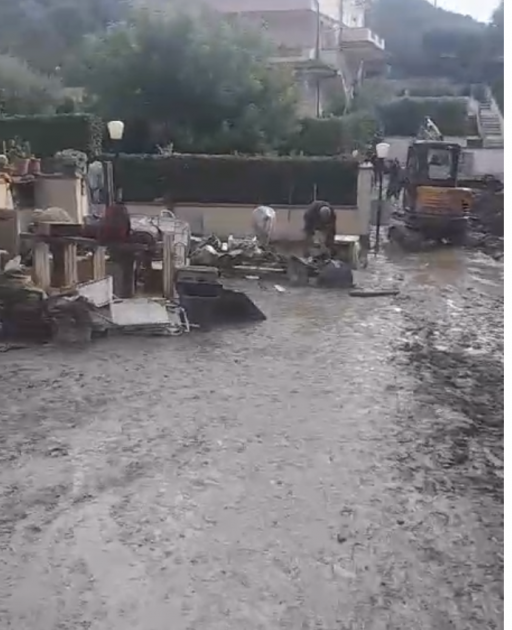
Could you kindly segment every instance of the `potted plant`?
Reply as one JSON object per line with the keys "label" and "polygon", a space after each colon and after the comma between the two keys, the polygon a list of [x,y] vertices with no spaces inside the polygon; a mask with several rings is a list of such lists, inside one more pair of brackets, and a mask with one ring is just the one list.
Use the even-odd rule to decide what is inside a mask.
{"label": "potted plant", "polygon": [[29,171],[30,157],[31,155],[30,146],[28,142],[23,143],[17,138],[10,141],[7,156],[8,154],[9,161],[12,166],[15,175],[22,176],[27,175]]}
{"label": "potted plant", "polygon": [[71,177],[81,176],[84,177],[87,171],[87,156],[85,153],[71,149],[66,149],[56,153],[54,157],[57,170],[64,175]]}

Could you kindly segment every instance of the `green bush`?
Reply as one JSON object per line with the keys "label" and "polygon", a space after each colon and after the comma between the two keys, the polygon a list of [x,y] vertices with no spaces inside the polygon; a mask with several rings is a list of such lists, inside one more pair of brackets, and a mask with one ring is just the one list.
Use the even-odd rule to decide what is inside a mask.
{"label": "green bush", "polygon": [[492,89],[493,95],[501,111],[503,116],[504,110],[504,80],[502,76],[500,79],[493,84]]}
{"label": "green bush", "polygon": [[415,136],[424,118],[428,116],[436,123],[442,133],[447,136],[465,136],[468,131],[468,119],[467,100],[463,98],[427,98],[423,99],[401,98],[378,108],[378,114],[386,135],[393,136]]}
{"label": "green bush", "polygon": [[62,100],[63,92],[62,85],[58,78],[49,76],[38,72],[29,66],[24,60],[8,55],[0,54],[0,114],[7,115],[29,115],[54,113],[55,109]]}
{"label": "green bush", "polygon": [[301,120],[298,132],[291,137],[285,147],[285,153],[300,154],[311,156],[332,156],[349,153],[353,150],[364,147],[372,138],[377,128],[377,122],[374,116],[361,112],[357,112],[340,117],[306,118]]}
{"label": "green bush", "polygon": [[122,188],[124,199],[134,202],[149,202],[169,194],[175,202],[262,204],[308,204],[315,198],[325,199],[336,205],[356,205],[357,198],[358,163],[352,159],[292,157],[255,157],[178,154],[167,156],[121,154],[113,159],[116,185]]}
{"label": "green bush", "polygon": [[0,148],[2,141],[7,142],[16,137],[29,142],[33,153],[38,157],[52,157],[59,151],[66,149],[73,149],[84,152],[89,155],[101,152],[104,123],[95,116],[80,114],[58,114],[49,115],[0,117]]}

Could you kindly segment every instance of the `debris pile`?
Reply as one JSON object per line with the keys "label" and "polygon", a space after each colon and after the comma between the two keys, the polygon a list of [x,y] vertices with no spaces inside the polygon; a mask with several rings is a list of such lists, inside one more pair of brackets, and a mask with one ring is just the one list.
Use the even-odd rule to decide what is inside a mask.
{"label": "debris pile", "polygon": [[287,262],[287,257],[274,251],[270,248],[264,248],[260,247],[256,238],[237,239],[230,237],[226,243],[222,243],[215,235],[196,241],[190,256],[190,265],[201,265],[215,267],[225,272],[231,271],[238,267],[264,267],[285,270]]}
{"label": "debris pile", "polygon": [[144,298],[121,300],[115,299],[112,289],[113,284],[110,276],[103,279],[77,285],[74,289],[49,295],[34,285],[27,271],[22,266],[7,269],[0,273],[0,335],[5,339],[21,338],[42,341],[50,340],[74,343],[90,341],[92,337],[114,331],[125,333],[136,333],[179,335],[190,330],[186,313],[180,306],[163,300]]}
{"label": "debris pile", "polygon": [[31,277],[20,267],[9,266],[9,262],[5,270],[0,273],[0,317],[1,333],[3,337],[24,337],[34,339],[43,339],[49,336],[51,329],[51,323],[46,308],[47,294],[33,284]]}
{"label": "debris pile", "polygon": [[304,258],[297,256],[292,256],[289,260],[287,268],[287,272],[288,278],[291,284],[297,286],[304,286],[310,284],[311,281],[315,282],[317,286],[325,288],[349,289],[354,287],[353,273],[350,265],[344,262],[337,260],[332,260],[328,257],[320,256],[315,256]]}
{"label": "debris pile", "polygon": [[475,248],[480,249],[497,260],[503,258],[504,244],[504,191],[499,189],[499,187],[490,185],[485,189],[476,193],[472,214],[470,218],[470,245]]}

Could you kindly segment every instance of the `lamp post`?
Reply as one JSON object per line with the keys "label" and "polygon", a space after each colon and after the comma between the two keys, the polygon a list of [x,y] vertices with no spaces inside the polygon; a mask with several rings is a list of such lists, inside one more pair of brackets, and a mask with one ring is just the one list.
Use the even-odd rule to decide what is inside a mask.
{"label": "lamp post", "polygon": [[383,180],[385,160],[388,157],[390,146],[387,142],[381,142],[376,145],[377,166],[378,186],[378,202],[376,222],[376,230],[375,253],[376,255],[378,253],[380,245],[380,230],[382,218],[383,196]]}
{"label": "lamp post", "polygon": [[[106,188],[107,194],[106,203],[107,207],[120,200],[120,190],[115,190],[114,185],[114,176],[113,163],[110,161],[106,163]],[[119,144],[122,139],[124,132],[124,122],[119,120],[112,120],[107,123],[107,128],[109,136],[115,148],[115,160],[117,160]]]}

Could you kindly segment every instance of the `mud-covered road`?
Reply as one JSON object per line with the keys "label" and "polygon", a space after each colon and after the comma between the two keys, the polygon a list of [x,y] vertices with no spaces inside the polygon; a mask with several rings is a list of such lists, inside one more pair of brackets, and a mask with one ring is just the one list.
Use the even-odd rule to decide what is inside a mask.
{"label": "mud-covered road", "polygon": [[489,259],[448,250],[442,253],[374,261],[357,278],[362,286],[398,284],[402,292],[397,298],[358,299],[312,289],[280,293],[252,284],[251,293],[270,318],[265,323],[246,328],[163,339],[120,338],[97,342],[82,352],[47,347],[0,354],[0,476],[0,627],[5,630],[485,630],[502,629],[503,513],[503,324],[502,267]]}

